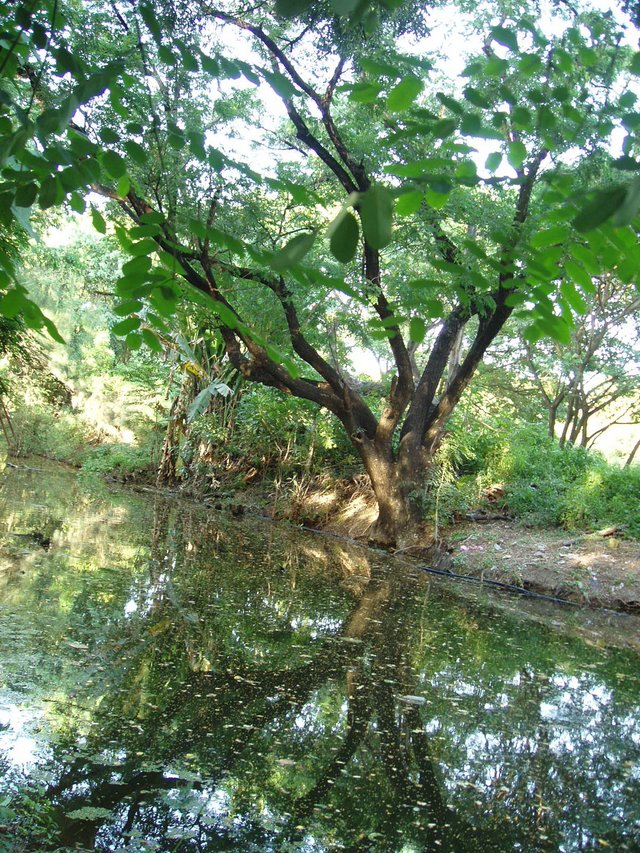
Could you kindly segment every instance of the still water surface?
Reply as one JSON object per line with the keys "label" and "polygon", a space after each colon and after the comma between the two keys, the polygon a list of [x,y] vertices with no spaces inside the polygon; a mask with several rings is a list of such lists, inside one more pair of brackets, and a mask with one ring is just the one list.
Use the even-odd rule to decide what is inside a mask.
{"label": "still water surface", "polygon": [[637,621],[620,616],[605,642],[585,627],[590,615],[544,606],[464,597],[451,584],[396,565],[383,555],[261,521],[234,521],[180,502],[85,486],[66,471],[44,473],[7,469],[0,480],[0,735],[0,851],[54,850],[64,846],[103,851],[500,851],[640,850],[640,673],[638,652],[618,640],[637,631]]}

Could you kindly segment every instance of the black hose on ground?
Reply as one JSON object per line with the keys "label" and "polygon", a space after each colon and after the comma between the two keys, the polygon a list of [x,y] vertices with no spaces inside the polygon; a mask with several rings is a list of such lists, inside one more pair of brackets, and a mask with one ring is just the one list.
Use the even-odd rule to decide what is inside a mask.
{"label": "black hose on ground", "polygon": [[438,569],[424,565],[419,565],[416,568],[429,573],[449,578],[455,580],[461,580],[485,585],[534,598],[575,606],[580,606],[579,603],[558,597],[536,592],[528,589],[504,582],[470,575],[463,575],[447,570]]}

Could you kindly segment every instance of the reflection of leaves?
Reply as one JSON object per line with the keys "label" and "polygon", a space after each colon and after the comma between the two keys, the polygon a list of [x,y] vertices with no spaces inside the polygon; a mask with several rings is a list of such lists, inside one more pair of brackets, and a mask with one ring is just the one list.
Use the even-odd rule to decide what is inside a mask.
{"label": "reflection of leaves", "polygon": [[83,807],[66,813],[66,816],[75,820],[85,820],[94,821],[108,818],[112,816],[112,812],[111,810],[99,807]]}

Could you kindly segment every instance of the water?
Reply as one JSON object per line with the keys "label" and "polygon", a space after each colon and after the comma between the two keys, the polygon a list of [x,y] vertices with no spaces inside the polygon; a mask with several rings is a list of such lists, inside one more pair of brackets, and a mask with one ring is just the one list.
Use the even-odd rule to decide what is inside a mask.
{"label": "water", "polygon": [[506,598],[464,597],[450,583],[399,567],[380,554],[257,520],[233,521],[185,503],[83,486],[70,474],[56,469],[45,473],[6,469],[0,486],[0,724],[0,851],[43,851],[67,848],[108,851],[515,851],[640,850],[640,691],[636,620],[615,616],[602,634],[590,614]]}

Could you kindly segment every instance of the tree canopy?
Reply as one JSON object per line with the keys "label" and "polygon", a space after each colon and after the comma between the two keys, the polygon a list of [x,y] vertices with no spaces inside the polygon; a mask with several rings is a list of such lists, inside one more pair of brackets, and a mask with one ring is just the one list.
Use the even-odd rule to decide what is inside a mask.
{"label": "tree canopy", "polygon": [[[66,204],[80,214],[88,208],[99,233],[113,228],[128,259],[114,287],[120,320],[114,328],[130,348],[162,349],[178,306],[190,303],[220,338],[229,361],[243,376],[327,408],[339,419],[362,459],[378,501],[380,517],[371,534],[379,541],[397,543],[413,517],[412,505],[448,420],[488,349],[514,313],[526,326],[524,336],[531,346],[548,337],[565,346],[597,292],[596,277],[608,271],[625,286],[635,287],[640,260],[636,226],[640,199],[635,78],[640,71],[640,54],[625,46],[624,28],[614,13],[552,4],[538,20],[530,4],[492,3],[469,12],[463,3],[437,6],[382,0],[378,3],[275,2],[254,8],[237,2],[41,3],[24,1],[2,15],[0,150],[4,223],[30,229],[29,212]],[[349,347],[375,338],[388,350],[394,373],[382,412],[373,411],[350,377]],[[2,258],[0,312],[58,335],[55,327],[28,295],[13,259]],[[463,21],[468,47],[461,68],[459,45],[436,39],[438,19],[453,28],[454,15]]]}

